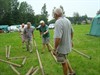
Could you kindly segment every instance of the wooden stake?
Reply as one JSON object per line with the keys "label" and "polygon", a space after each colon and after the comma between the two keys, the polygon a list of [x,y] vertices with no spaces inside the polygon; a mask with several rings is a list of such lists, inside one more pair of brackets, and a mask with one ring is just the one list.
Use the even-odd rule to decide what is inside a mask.
{"label": "wooden stake", "polygon": [[36,44],[35,40],[34,39],[34,44],[36,48],[36,51],[39,62],[41,71],[42,73],[42,75],[45,75],[44,72],[41,60],[39,54]]}
{"label": "wooden stake", "polygon": [[6,61],[2,59],[0,59],[0,61],[5,63],[10,64],[17,67],[21,67],[21,65],[17,64],[7,61]]}
{"label": "wooden stake", "polygon": [[18,75],[20,75],[20,73],[16,70],[14,66],[10,65],[10,66],[14,72]]}
{"label": "wooden stake", "polygon": [[51,54],[56,62],[57,62],[57,58],[56,57],[51,50]]}
{"label": "wooden stake", "polygon": [[32,73],[33,67],[33,65],[28,71],[26,74],[26,75],[30,75]]}
{"label": "wooden stake", "polygon": [[35,75],[39,69],[37,66],[35,69],[34,67],[34,72],[30,75]]}
{"label": "wooden stake", "polygon": [[16,59],[24,59],[26,57],[22,56],[24,57],[12,57],[8,58],[9,60]]}
{"label": "wooden stake", "polygon": [[6,50],[6,59],[8,56],[8,50],[7,46],[5,46]]}
{"label": "wooden stake", "polygon": [[22,65],[24,65],[26,60],[26,56],[23,60]]}
{"label": "wooden stake", "polygon": [[52,50],[54,49],[50,43],[49,42],[49,46],[50,46]]}
{"label": "wooden stake", "polygon": [[12,45],[8,46],[8,53],[7,58],[11,57],[10,56],[10,52],[11,46]]}
{"label": "wooden stake", "polygon": [[72,48],[73,50],[74,51],[79,54],[89,59],[91,59],[91,56],[89,56],[77,50]]}

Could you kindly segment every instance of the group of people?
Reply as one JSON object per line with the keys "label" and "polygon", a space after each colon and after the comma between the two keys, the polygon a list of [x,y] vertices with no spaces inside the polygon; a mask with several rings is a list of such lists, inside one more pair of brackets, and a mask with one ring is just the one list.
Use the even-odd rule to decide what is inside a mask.
{"label": "group of people", "polygon": [[[33,45],[34,31],[36,29],[31,27],[31,22],[27,22],[27,26],[25,27],[24,23],[22,23],[21,27],[19,31],[20,31],[20,33],[22,40],[22,44],[23,48],[25,43],[26,43],[26,47],[27,51],[28,51],[32,52],[33,50]],[[45,44],[50,52],[49,42],[49,38],[50,36],[49,32],[48,27],[42,19],[40,22],[40,26],[41,25],[39,29],[41,38],[42,38],[43,46],[43,47],[42,51],[43,49],[42,53],[44,53],[45,46]]]}
{"label": "group of people", "polygon": [[[60,62],[62,64],[64,75],[75,75],[75,73],[70,64],[67,58],[68,55],[71,51],[71,49],[73,45],[72,41],[73,37],[73,29],[71,25],[71,22],[66,18],[64,16],[63,12],[61,8],[55,8],[53,12],[53,17],[56,19],[54,33],[54,48],[53,53],[56,57],[58,62]],[[22,28],[20,30],[22,39],[22,43],[23,45],[25,41],[26,43],[26,47],[27,51],[28,51],[32,52],[33,50],[33,41],[32,41],[34,37],[34,33],[33,35],[34,30],[35,29],[31,28],[31,23],[29,22],[27,22],[27,26],[28,27],[24,28],[24,24],[22,24]],[[48,27],[43,20],[41,22],[40,20],[40,25],[41,25],[39,29],[42,40],[43,45],[43,49],[42,49],[44,53],[45,45],[46,45],[49,51],[51,51],[49,45],[50,38],[49,38],[50,36]]]}

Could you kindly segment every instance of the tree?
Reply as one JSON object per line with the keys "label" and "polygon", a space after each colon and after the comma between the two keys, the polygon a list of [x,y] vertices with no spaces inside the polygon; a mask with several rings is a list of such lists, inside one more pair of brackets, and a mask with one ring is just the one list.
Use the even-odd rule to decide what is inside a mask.
{"label": "tree", "polygon": [[20,23],[24,22],[25,23],[29,21],[33,23],[34,23],[34,13],[35,15],[33,8],[32,10],[32,6],[27,4],[27,2],[22,2],[20,5],[19,9],[20,13],[20,18],[21,16],[20,21]]}
{"label": "tree", "polygon": [[65,14],[65,12],[63,8],[64,7],[60,5],[61,10],[62,8],[63,14]]}
{"label": "tree", "polygon": [[25,22],[25,23],[29,21],[33,23],[34,21],[34,10],[33,10],[31,5],[27,4],[26,2],[22,2],[21,4],[17,1],[19,0],[0,0],[0,24],[5,24],[10,25],[15,24],[19,24],[23,22]]}
{"label": "tree", "polygon": [[43,19],[47,25],[48,22],[48,12],[46,10],[46,4],[44,4],[41,10],[42,21]]}
{"label": "tree", "polygon": [[10,3],[11,0],[0,0],[0,24],[3,24],[5,22],[3,20],[6,14],[7,13],[8,13],[11,6]]}
{"label": "tree", "polygon": [[86,14],[81,17],[82,21],[85,21],[86,24],[88,24],[88,16]]}
{"label": "tree", "polygon": [[73,16],[74,20],[74,24],[80,24],[80,16],[78,12],[74,12]]}

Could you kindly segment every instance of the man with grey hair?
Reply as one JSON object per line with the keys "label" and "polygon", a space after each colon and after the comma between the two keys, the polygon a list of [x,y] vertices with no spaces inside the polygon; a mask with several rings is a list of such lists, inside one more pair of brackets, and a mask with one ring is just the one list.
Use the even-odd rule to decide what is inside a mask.
{"label": "man with grey hair", "polygon": [[33,35],[34,30],[31,26],[31,22],[27,22],[27,26],[24,30],[24,33],[26,45],[27,51],[30,51],[30,54],[33,50],[33,43],[34,33]]}
{"label": "man with grey hair", "polygon": [[54,48],[54,52],[53,52],[56,57],[57,57],[57,61],[61,63],[63,68],[64,75],[68,75],[68,70],[70,75],[75,75],[75,73],[71,67],[71,65],[70,65],[68,60],[66,60],[66,55],[70,54],[68,53],[71,52],[72,44],[73,30],[71,24],[71,23],[68,19],[63,16],[63,12],[61,8],[55,8],[53,11],[54,18],[56,19],[54,33],[54,46],[55,44]]}

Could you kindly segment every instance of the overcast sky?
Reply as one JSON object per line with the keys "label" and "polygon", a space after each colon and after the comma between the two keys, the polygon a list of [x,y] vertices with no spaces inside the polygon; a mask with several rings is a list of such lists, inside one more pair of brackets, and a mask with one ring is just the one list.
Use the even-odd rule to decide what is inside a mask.
{"label": "overcast sky", "polygon": [[74,11],[75,12],[77,12],[81,15],[79,16],[87,14],[89,17],[93,17],[96,16],[97,11],[100,9],[100,0],[19,0],[19,2],[21,2],[25,1],[32,6],[34,11],[35,11],[35,14],[40,14],[41,13],[41,9],[45,2],[46,4],[48,13],[50,16],[49,15],[49,20],[52,19],[52,9],[55,7],[59,7],[61,4],[63,6],[65,13],[66,16],[71,16],[69,17],[73,16]]}

